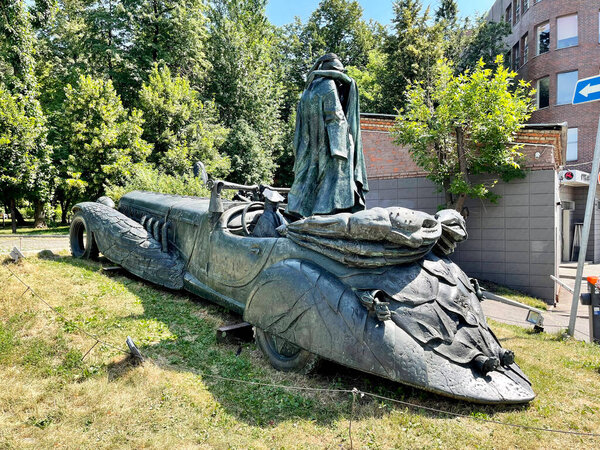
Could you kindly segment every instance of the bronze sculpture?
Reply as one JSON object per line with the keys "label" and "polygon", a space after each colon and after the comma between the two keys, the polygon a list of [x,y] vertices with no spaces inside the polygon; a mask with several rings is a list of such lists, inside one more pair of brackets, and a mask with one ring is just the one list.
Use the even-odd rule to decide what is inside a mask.
{"label": "bronze sculpture", "polygon": [[343,72],[343,66],[336,54],[328,54],[318,59],[307,77],[306,88],[300,100],[297,110],[294,141],[295,159],[294,169],[295,179],[288,196],[287,212],[304,218],[315,214],[331,214],[344,211],[355,212],[365,208],[364,193],[368,191],[367,178],[360,131],[360,111],[358,93],[355,81]]}
{"label": "bronze sculpture", "polygon": [[[172,289],[185,289],[238,313],[255,326],[257,343],[275,369],[308,373],[323,358],[379,376],[455,398],[484,403],[525,403],[535,398],[529,381],[514,361],[514,353],[503,348],[487,324],[480,303],[483,297],[476,280],[469,279],[448,257],[467,236],[464,218],[454,210],[443,210],[434,215],[399,207],[365,209],[363,193],[367,186],[359,135],[347,116],[349,129],[336,135],[354,143],[354,154],[334,161],[353,162],[355,171],[334,172],[332,179],[328,160],[322,178],[314,174],[313,156],[331,158],[332,148],[317,146],[309,160],[298,163],[297,180],[289,193],[288,210],[305,217],[298,219],[279,207],[286,189],[239,185],[217,180],[207,181],[212,191],[210,199],[134,191],[124,196],[115,210],[106,200],[76,204],[70,235],[72,252],[75,257],[95,257],[100,251],[105,257],[144,279]],[[239,201],[221,200],[223,189],[246,190],[250,195],[238,194]],[[320,181],[318,193],[308,194],[310,176]],[[318,124],[324,111],[311,109]],[[301,159],[304,151],[299,145],[297,154]],[[207,179],[202,165],[196,167]],[[247,200],[259,197],[261,202]]]}

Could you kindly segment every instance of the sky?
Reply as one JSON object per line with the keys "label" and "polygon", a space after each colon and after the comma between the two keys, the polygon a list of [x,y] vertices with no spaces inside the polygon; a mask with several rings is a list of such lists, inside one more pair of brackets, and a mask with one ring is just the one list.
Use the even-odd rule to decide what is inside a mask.
{"label": "sky", "polygon": [[[273,24],[280,26],[292,22],[295,16],[299,16],[304,23],[316,8],[321,0],[269,0],[266,9],[268,17]],[[392,16],[392,0],[358,0],[364,10],[364,19],[373,19],[384,25],[389,24]],[[462,17],[473,16],[478,12],[483,13],[487,12],[494,2],[494,0],[458,0],[459,12]],[[423,0],[423,5],[431,5],[433,11],[437,6],[440,0]]]}

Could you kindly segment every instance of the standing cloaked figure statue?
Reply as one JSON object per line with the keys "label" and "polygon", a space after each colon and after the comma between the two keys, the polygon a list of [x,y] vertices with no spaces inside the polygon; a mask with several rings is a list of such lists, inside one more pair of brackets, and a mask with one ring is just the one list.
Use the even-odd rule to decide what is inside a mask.
{"label": "standing cloaked figure statue", "polygon": [[318,59],[308,75],[306,86],[297,109],[296,127],[294,140],[295,162],[294,168],[295,178],[289,194],[287,212],[302,217],[343,212],[355,212],[365,209],[364,193],[368,191],[367,177],[361,139],[359,98],[356,82],[344,72],[344,66],[335,54],[329,53]]}

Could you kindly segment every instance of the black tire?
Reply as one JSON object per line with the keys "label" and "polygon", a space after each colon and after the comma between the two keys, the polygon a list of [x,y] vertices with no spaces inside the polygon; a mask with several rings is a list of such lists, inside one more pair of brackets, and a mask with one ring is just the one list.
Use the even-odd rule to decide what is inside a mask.
{"label": "black tire", "polygon": [[302,349],[289,342],[275,336],[258,328],[255,327],[255,338],[258,346],[274,368],[280,371],[287,372],[293,372],[303,374],[308,374],[314,371],[318,366],[320,359],[317,355]]}
{"label": "black tire", "polygon": [[85,259],[97,259],[99,255],[99,251],[94,236],[87,223],[83,214],[79,211],[74,214],[70,228],[70,247],[72,255],[76,258]]}

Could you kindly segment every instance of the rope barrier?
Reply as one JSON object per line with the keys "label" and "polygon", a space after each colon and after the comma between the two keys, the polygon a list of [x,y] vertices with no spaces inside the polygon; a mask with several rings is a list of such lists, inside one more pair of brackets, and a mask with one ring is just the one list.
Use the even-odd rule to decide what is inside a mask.
{"label": "rope barrier", "polygon": [[[356,388],[351,389],[340,389],[318,388],[289,385],[284,385],[231,378],[197,371],[196,373],[202,377],[241,384],[283,389],[323,393],[352,394],[351,414],[349,420],[349,430],[350,448],[353,448],[352,431],[352,422],[355,410],[356,398],[359,394],[361,398],[365,396],[402,405],[414,409],[419,409],[444,415],[469,419],[481,422],[488,423],[526,430],[573,435],[585,437],[600,437],[600,433],[591,433],[568,430],[555,429],[510,423],[492,419],[488,419],[440,409],[396,399],[360,390]],[[26,288],[21,297],[29,292],[48,307],[53,312],[67,322],[72,322],[40,296],[26,283],[8,267],[5,268]],[[131,355],[132,353],[106,341],[74,324],[73,325],[77,330],[96,341],[90,350],[85,353],[82,359],[99,343],[125,354]]]}
{"label": "rope barrier", "polygon": [[232,378],[198,372],[203,377],[217,379],[223,381],[266,387],[306,391],[353,394],[353,403],[358,394],[361,398],[365,396],[400,404],[413,409],[422,409],[428,411],[451,416],[471,419],[477,421],[518,428],[534,431],[568,434],[591,437],[600,437],[600,433],[590,433],[567,430],[552,429],[518,424],[514,424],[497,420],[483,418],[444,410],[408,402],[372,393],[359,390],[357,388],[349,389],[340,389],[312,388],[299,386],[272,384]]}
{"label": "rope barrier", "polygon": [[[96,341],[92,349],[99,343],[125,354],[131,355],[131,352],[123,349],[115,345],[105,341],[96,335],[92,334],[76,324],[68,318],[35,292],[32,288],[7,266],[4,267],[11,273],[11,276],[15,277],[26,289],[20,296],[19,298],[23,297],[27,292],[31,292],[34,297],[43,303],[55,314],[60,317],[66,322],[72,323],[73,327],[83,334]],[[84,358],[91,350],[91,349],[85,353]]]}

